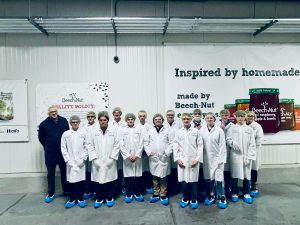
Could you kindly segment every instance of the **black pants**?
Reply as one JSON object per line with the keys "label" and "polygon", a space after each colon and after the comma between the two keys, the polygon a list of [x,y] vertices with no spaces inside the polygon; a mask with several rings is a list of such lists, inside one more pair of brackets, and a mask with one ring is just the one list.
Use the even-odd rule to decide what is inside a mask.
{"label": "black pants", "polygon": [[124,180],[123,171],[124,170],[120,169],[118,171],[118,177],[116,182],[115,182],[117,193],[122,193],[122,189],[123,189],[125,185],[124,182],[125,184]]}
{"label": "black pants", "polygon": [[[232,178],[231,182],[232,194],[237,194],[237,196],[239,191],[238,188],[238,178]],[[243,194],[250,194],[250,181],[248,179],[244,178],[243,183]]]}
{"label": "black pants", "polygon": [[170,195],[174,195],[180,192],[180,185],[178,181],[178,175],[177,168],[172,168],[171,171],[171,173],[168,178],[168,194]]}
{"label": "black pants", "polygon": [[183,197],[185,201],[188,200],[197,200],[198,186],[198,182],[193,182],[189,183],[183,182],[180,184],[182,185]]}
{"label": "black pants", "polygon": [[141,177],[124,177],[125,181],[126,195],[129,196],[134,195],[134,194],[138,196],[138,195],[142,195],[144,191],[143,188],[142,181],[143,183],[143,178]]}
{"label": "black pants", "polygon": [[149,188],[153,188],[153,178],[152,174],[148,171],[144,171],[143,174],[142,179],[143,177],[143,182],[144,188],[151,189]]}
{"label": "black pants", "polygon": [[92,180],[91,182],[91,172],[86,172],[85,188],[85,193],[93,193],[94,191],[94,185]]}
{"label": "black pants", "polygon": [[230,185],[231,179],[231,175],[230,171],[224,171],[224,188],[226,193],[229,192],[230,192]]}
{"label": "black pants", "polygon": [[71,202],[78,199],[78,200],[83,201],[83,196],[85,188],[85,183],[84,181],[80,181],[80,182],[73,183],[69,183],[70,191],[70,200]]}
{"label": "black pants", "polygon": [[205,192],[206,190],[206,182],[204,178],[203,169],[204,168],[199,168],[199,175],[198,186],[199,192]]}
{"label": "black pants", "polygon": [[46,164],[47,170],[47,176],[48,188],[48,192],[49,196],[52,196],[55,192],[55,173],[56,167],[58,164],[60,171],[62,188],[64,192],[70,192],[68,183],[66,179],[66,163],[63,161],[58,161],[57,163],[53,164]]}
{"label": "black pants", "polygon": [[258,172],[257,170],[251,170],[251,180],[252,186],[253,188],[254,184],[258,183],[257,182]]}
{"label": "black pants", "polygon": [[98,201],[105,200],[110,200],[114,197],[115,193],[115,181],[111,181],[103,184],[97,183],[95,185],[96,198]]}

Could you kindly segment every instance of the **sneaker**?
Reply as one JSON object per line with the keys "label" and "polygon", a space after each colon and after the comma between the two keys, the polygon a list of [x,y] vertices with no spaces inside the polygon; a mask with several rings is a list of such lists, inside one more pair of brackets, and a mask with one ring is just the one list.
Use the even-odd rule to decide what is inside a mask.
{"label": "sneaker", "polygon": [[122,195],[125,196],[126,196],[126,189],[124,188],[122,188]]}
{"label": "sneaker", "polygon": [[102,206],[103,202],[103,200],[99,201],[101,200],[96,199],[94,203],[94,208],[98,208]]}
{"label": "sneaker", "polygon": [[160,201],[162,205],[166,205],[165,206],[169,204],[169,200],[168,197],[164,196],[162,197],[160,197]]}
{"label": "sneaker", "polygon": [[75,200],[71,202],[69,201],[65,204],[65,208],[73,208],[71,207],[75,206]]}
{"label": "sneaker", "polygon": [[181,208],[185,208],[189,203],[189,200],[182,199],[179,203],[179,204]]}
{"label": "sneaker", "polygon": [[199,206],[199,204],[197,200],[192,200],[190,203],[190,208],[193,209],[197,209]]}
{"label": "sneaker", "polygon": [[112,207],[115,203],[115,202],[113,198],[110,200],[106,200],[106,204],[108,207]]}
{"label": "sneaker", "polygon": [[151,186],[150,188],[146,188],[147,195],[148,194],[153,194],[154,192],[154,190]]}
{"label": "sneaker", "polygon": [[158,201],[160,198],[158,195],[152,195],[150,198],[150,203],[154,203]]}
{"label": "sneaker", "polygon": [[133,200],[133,196],[132,195],[130,196],[126,196],[124,200],[126,203],[131,203]]}
{"label": "sneaker", "polygon": [[53,201],[54,199],[54,194],[51,196],[49,196],[49,194],[45,197],[44,201],[45,203],[49,203]]}
{"label": "sneaker", "polygon": [[253,199],[252,198],[249,194],[245,194],[243,198],[244,202],[250,204],[254,203],[253,202]]}
{"label": "sneaker", "polygon": [[140,194],[141,195],[134,195],[135,200],[139,202],[145,201],[144,200],[144,196]]}
{"label": "sneaker", "polygon": [[239,199],[237,194],[232,194],[231,199],[232,202],[238,202]]}
{"label": "sneaker", "polygon": [[83,208],[87,205],[85,200],[82,201],[78,200],[78,203],[77,203],[79,207]]}
{"label": "sneaker", "polygon": [[204,201],[205,205],[212,205],[215,201],[215,196],[211,195],[210,195],[205,199],[205,203]]}
{"label": "sneaker", "polygon": [[84,199],[88,199],[93,196],[93,192],[89,193],[84,193],[83,197]]}
{"label": "sneaker", "polygon": [[250,195],[252,197],[258,197],[259,193],[260,192],[256,189],[257,190],[251,190]]}
{"label": "sneaker", "polygon": [[228,205],[226,199],[226,197],[225,196],[221,196],[220,201],[219,199],[218,207],[221,209],[226,209]]}

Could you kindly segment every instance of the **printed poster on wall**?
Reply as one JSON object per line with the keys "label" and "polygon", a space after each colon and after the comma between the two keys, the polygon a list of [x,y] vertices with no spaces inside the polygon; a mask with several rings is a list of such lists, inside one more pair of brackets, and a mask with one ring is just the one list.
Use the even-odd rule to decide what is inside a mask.
{"label": "printed poster on wall", "polygon": [[86,114],[90,111],[94,111],[96,114],[100,111],[108,110],[108,104],[109,100],[108,93],[108,84],[104,82],[97,82],[93,83],[57,83],[41,84],[37,85],[36,92],[37,126],[48,116],[47,111],[49,106],[53,105],[57,106],[59,115],[64,117],[68,120],[73,115],[77,115],[81,118],[81,122],[80,127],[83,127],[87,123]]}
{"label": "printed poster on wall", "polygon": [[0,142],[18,142],[29,141],[28,130],[28,119],[27,96],[27,80],[1,80],[0,83]]}
{"label": "printed poster on wall", "polygon": [[257,114],[257,120],[262,126],[266,135],[265,136],[264,144],[295,143],[300,143],[300,96],[299,92],[300,80],[300,45],[199,45],[183,45],[167,44],[164,49],[165,75],[165,104],[167,109],[174,109],[178,117],[184,112],[192,113],[195,108],[200,108],[204,114],[208,112],[213,112],[218,116],[220,110],[226,108],[233,113],[236,109],[251,110]]}

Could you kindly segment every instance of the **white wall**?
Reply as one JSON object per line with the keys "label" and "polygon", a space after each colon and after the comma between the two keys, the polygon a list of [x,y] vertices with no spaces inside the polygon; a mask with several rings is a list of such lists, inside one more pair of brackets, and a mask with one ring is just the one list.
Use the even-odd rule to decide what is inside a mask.
{"label": "white wall", "polygon": [[[35,87],[40,83],[109,81],[110,101],[110,107],[119,106],[126,112],[136,112],[140,109],[148,110],[150,118],[155,112],[165,112],[164,101],[163,42],[200,43],[300,43],[300,36],[296,34],[282,35],[259,35],[256,39],[249,35],[196,34],[166,35],[119,35],[118,43],[119,64],[114,64],[112,59],[114,55],[113,35],[52,35],[47,38],[42,35],[10,35],[0,34],[0,79],[28,79],[29,112],[29,119],[30,139],[29,143],[0,143],[0,176],[14,176],[21,173],[37,174],[45,171],[43,159],[43,151],[36,137]],[[300,16],[300,4],[295,2],[279,3],[268,1],[254,4],[253,2],[248,1],[237,4],[211,1],[185,3],[171,1],[170,14],[178,16],[235,16],[254,16],[268,17],[280,14],[286,17]],[[111,16],[110,1],[69,1],[37,1],[31,1],[31,15],[58,16]],[[262,153],[264,165],[295,165],[300,163],[300,147],[296,145],[288,145],[264,146]],[[150,2],[120,1],[118,5],[117,16],[164,16],[167,12],[165,3],[159,2]],[[28,1],[0,1],[0,16],[26,16],[28,12]],[[87,10],[82,9],[87,6]]]}

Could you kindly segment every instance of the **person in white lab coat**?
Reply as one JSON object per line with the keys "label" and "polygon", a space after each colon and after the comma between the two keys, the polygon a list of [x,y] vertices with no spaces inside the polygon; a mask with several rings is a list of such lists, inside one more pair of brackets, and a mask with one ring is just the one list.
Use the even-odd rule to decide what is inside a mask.
{"label": "person in white lab coat", "polygon": [[[230,148],[226,142],[226,154],[227,154],[226,158],[226,162],[224,165],[224,185],[225,193],[226,197],[230,198],[231,194],[230,185],[231,178],[230,169]],[[225,140],[228,134],[228,130],[235,124],[229,120],[230,112],[226,109],[224,109],[220,111],[220,126],[223,130],[225,134]]]}
{"label": "person in white lab coat", "polygon": [[[92,181],[91,180],[91,161],[87,160],[86,161],[86,173],[85,188],[85,192],[83,196],[85,200],[93,196],[94,192],[94,188],[93,187],[94,185]],[[96,116],[95,112],[91,111],[87,113],[86,117],[88,122],[83,128],[84,130],[85,128],[86,133],[89,134],[95,129],[98,127],[99,127],[99,123],[96,123]]]}
{"label": "person in white lab coat", "polygon": [[88,137],[87,146],[89,156],[89,160],[93,162],[92,163],[91,180],[98,183],[95,185],[96,199],[94,205],[95,208],[99,208],[105,200],[108,207],[112,207],[114,204],[115,182],[118,177],[117,168],[117,162],[119,154],[119,143],[116,130],[113,126],[108,126],[109,116],[107,112],[103,111],[98,113],[98,118],[100,127],[94,130]]}
{"label": "person in white lab coat", "polygon": [[[211,205],[215,202],[216,198],[219,200],[218,205],[219,208],[223,209],[227,208],[227,203],[224,191],[223,183],[224,179],[224,165],[226,162],[226,144],[225,135],[223,131],[219,126],[215,125],[216,118],[214,113],[210,112],[205,115],[206,126],[201,127],[200,132],[203,138],[204,148],[203,165],[204,177],[207,182],[207,197],[205,200],[205,205]],[[216,190],[216,196],[215,193],[215,188]]]}
{"label": "person in white lab coat", "polygon": [[66,161],[67,172],[66,176],[70,186],[70,198],[64,207],[69,208],[74,206],[77,202],[79,207],[83,208],[87,205],[83,197],[84,192],[85,170],[85,161],[87,158],[87,150],[85,145],[86,143],[86,133],[84,129],[79,129],[80,119],[77,115],[71,116],[69,121],[71,126],[71,130],[65,131],[61,138],[61,150],[65,163]]}
{"label": "person in white lab coat", "polygon": [[[122,157],[119,156],[117,163],[118,173],[118,178],[116,183],[117,193],[122,193],[123,196],[127,195],[126,194],[125,187],[125,183],[123,175],[123,161]],[[109,125],[114,127],[118,133],[120,129],[126,127],[126,122],[121,118],[122,114],[122,109],[119,107],[115,107],[112,112],[113,118],[113,119],[109,124]]]}
{"label": "person in white lab coat", "polygon": [[161,204],[168,205],[169,201],[167,195],[167,177],[170,173],[170,155],[172,152],[170,140],[169,133],[168,129],[163,126],[164,117],[160,114],[155,114],[153,118],[154,127],[150,130],[144,140],[144,147],[146,152],[149,157],[149,163],[150,171],[153,176],[153,180],[154,194],[150,198],[150,202],[152,203],[156,202],[160,199]]}
{"label": "person in white lab coat", "polygon": [[176,133],[173,145],[173,149],[174,159],[178,166],[178,181],[182,183],[183,197],[179,204],[183,209],[189,204],[192,209],[198,208],[199,204],[197,200],[198,198],[198,186],[199,170],[200,162],[203,162],[203,141],[199,131],[197,128],[192,127],[191,122],[192,119],[190,113],[183,113],[181,117],[183,122],[183,128],[179,129]]}
{"label": "person in white lab coat", "polygon": [[246,112],[242,110],[235,111],[235,116],[237,123],[229,129],[227,139],[227,144],[231,147],[230,158],[230,167],[232,179],[231,183],[232,187],[232,195],[231,199],[233,203],[238,201],[238,179],[243,180],[243,192],[244,194],[243,199],[245,203],[252,204],[253,200],[250,194],[250,185],[251,173],[252,161],[256,159],[256,148],[255,143],[254,130],[250,127],[246,125],[245,120]]}
{"label": "person in white lab coat", "polygon": [[258,170],[260,169],[261,163],[261,145],[263,141],[264,135],[263,130],[261,125],[255,121],[256,119],[256,115],[255,113],[251,111],[247,111],[246,120],[246,124],[251,127],[254,131],[255,140],[256,146],[256,159],[252,161],[251,176],[251,191],[250,195],[253,197],[257,197],[259,193],[257,184]]}
{"label": "person in white lab coat", "polygon": [[[177,194],[180,190],[180,184],[178,181],[177,166],[176,162],[174,162],[173,154],[172,153],[170,157],[171,161],[171,173],[168,178],[168,196]],[[169,129],[170,134],[171,142],[173,142],[175,135],[177,131],[178,130],[183,127],[182,121],[178,120],[175,120],[175,114],[174,110],[167,110],[166,113],[166,119],[163,124],[164,126],[165,127]]]}
{"label": "person in white lab coat", "polygon": [[127,123],[127,127],[120,129],[120,136],[119,141],[121,154],[123,158],[123,176],[124,174],[126,193],[125,202],[128,203],[132,202],[134,196],[135,200],[139,202],[144,201],[143,193],[142,172],[142,161],[141,156],[142,158],[143,144],[143,131],[141,127],[135,126],[134,121],[135,123],[136,117],[133,113],[129,113],[125,115],[125,120]]}
{"label": "person in white lab coat", "polygon": [[[148,194],[152,194],[154,193],[153,186],[153,178],[149,168],[149,159],[143,147],[142,161],[143,173],[143,181],[144,187],[145,189]],[[141,110],[138,112],[138,116],[139,122],[137,125],[139,128],[140,126],[143,131],[143,136],[145,137],[148,133],[150,129],[152,129],[153,126],[150,124],[146,122],[147,117],[147,113],[145,110]]]}
{"label": "person in white lab coat", "polygon": [[[198,182],[199,194],[198,198],[199,202],[203,202],[205,200],[206,196],[206,183],[204,178],[203,169],[203,163],[201,163],[199,169],[199,178]],[[205,123],[203,119],[202,121],[202,113],[201,109],[194,109],[192,115],[192,122],[191,120],[192,127],[196,128],[199,130]]]}

